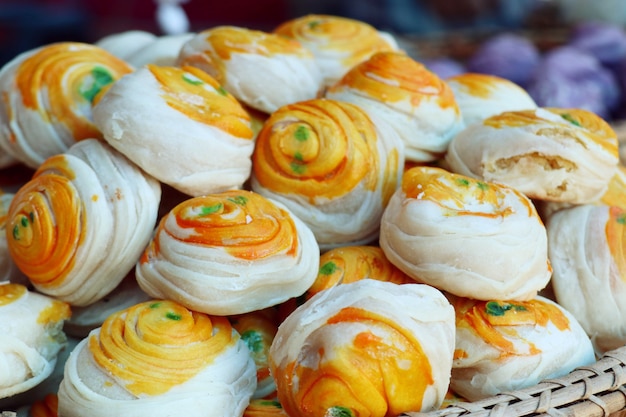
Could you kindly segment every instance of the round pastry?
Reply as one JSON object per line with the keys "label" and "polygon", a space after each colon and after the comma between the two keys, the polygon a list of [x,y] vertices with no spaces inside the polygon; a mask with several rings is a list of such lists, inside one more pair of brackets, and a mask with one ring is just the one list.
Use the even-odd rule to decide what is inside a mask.
{"label": "round pastry", "polygon": [[101,98],[93,110],[94,121],[102,131],[106,141],[155,178],[189,195],[196,196],[241,187],[250,175],[251,163],[250,158],[254,145],[249,116],[235,98],[224,90],[215,79],[197,68],[189,67],[182,68],[147,65],[115,83]]}
{"label": "round pastry", "polygon": [[69,318],[71,313],[69,304],[29,290],[23,285],[5,282],[0,284],[0,352],[0,362],[2,370],[0,374],[0,399],[5,399],[30,390],[50,376],[55,367],[59,352],[65,347],[67,340],[63,330],[63,322]]}
{"label": "round pastry", "polygon": [[171,300],[145,302],[113,314],[97,329],[79,343],[68,358],[63,379],[58,392],[58,412],[62,417],[78,417],[141,416],[160,417],[179,415],[182,410],[187,417],[227,416],[241,416],[256,388],[255,365],[244,342],[225,317],[212,316],[192,311]]}
{"label": "round pastry", "polygon": [[436,408],[441,404],[448,389],[454,349],[454,310],[440,291],[430,286],[418,284],[399,285],[395,283],[365,279],[320,292],[300,307],[281,324],[270,350],[270,367],[277,384],[278,399],[290,417],[310,417],[344,415],[381,417],[398,415],[407,411],[424,411]]}
{"label": "round pastry", "polygon": [[595,360],[594,351],[588,336],[572,314],[551,300],[539,296],[534,299],[522,302],[490,300],[482,301],[452,297],[451,301],[456,313],[456,346],[450,388],[471,402],[503,392],[512,391],[530,387],[545,379],[562,377],[578,367],[592,364]]}
{"label": "round pastry", "polygon": [[382,217],[381,226],[380,245],[391,262],[416,280],[456,295],[481,300],[499,299],[510,300],[530,300],[550,281],[552,271],[548,257],[546,229],[530,199],[515,189],[500,184],[484,182],[433,167],[413,167],[404,174],[402,185],[392,197]]}
{"label": "round pastry", "polygon": [[134,51],[126,60],[132,65],[137,68],[143,67],[144,65],[151,64],[162,66],[175,66],[178,60],[180,51],[185,43],[192,39],[196,35],[193,33],[184,33],[182,34],[175,34],[158,36],[151,42]]}
{"label": "round pastry", "polygon": [[285,21],[275,29],[274,33],[296,40],[312,52],[321,71],[324,85],[328,86],[332,85],[340,79],[354,66],[364,61],[377,52],[397,50],[398,45],[395,39],[387,33],[379,31],[365,22],[339,16],[311,14]]}
{"label": "round pastry", "polygon": [[609,182],[615,173],[618,162],[618,144],[616,134],[609,124],[589,111],[577,109],[539,108],[534,110],[505,112],[468,127],[454,137],[449,146],[445,159],[451,170],[457,173],[490,182],[497,182],[510,185],[534,199],[582,204],[597,200],[605,193]]}
{"label": "round pastry", "polygon": [[402,52],[380,52],[354,67],[335,84],[327,90],[325,96],[330,99],[350,102],[363,108],[370,116],[375,115],[389,123],[398,133],[402,139],[406,149],[406,159],[411,161],[426,162],[436,160],[444,154],[452,137],[464,127],[461,112],[450,87],[440,78],[421,64]]}
{"label": "round pastry", "polygon": [[624,243],[626,239],[626,209],[601,205],[582,205],[556,212],[550,218],[547,224],[549,243],[549,254],[554,270],[552,284],[557,302],[573,313],[591,338],[597,351],[601,353],[620,347],[626,343],[626,314],[622,307],[626,301],[626,265],[624,253]]}
{"label": "round pastry", "polygon": [[317,97],[321,89],[321,73],[311,52],[298,42],[276,34],[230,26],[218,26],[199,33],[183,45],[178,58],[178,65],[188,65],[200,68],[212,76],[240,101],[253,108],[270,114],[283,105]]}
{"label": "round pastry", "polygon": [[113,33],[97,40],[94,45],[105,50],[119,58],[127,62],[136,53],[153,42],[158,36],[153,33],[143,30],[125,30],[127,31]]}
{"label": "round pastry", "polygon": [[112,291],[134,266],[151,237],[155,225],[161,192],[159,183],[103,141],[87,139],[73,145],[67,152],[48,158],[35,173],[32,179],[17,191],[9,208],[7,218],[6,235],[10,253],[17,266],[40,292],[65,301],[75,306],[84,306],[96,302]]}
{"label": "round pastry", "polygon": [[249,191],[233,191],[188,199],[178,205],[162,218],[153,238],[136,266],[136,278],[141,288],[153,297],[172,299],[194,310],[210,314],[225,315],[241,314],[269,307],[302,294],[315,280],[319,264],[319,248],[310,229],[281,204]]}
{"label": "round pastry", "polygon": [[266,309],[228,317],[232,326],[239,333],[249,349],[256,366],[257,383],[257,387],[252,397],[254,399],[274,399],[276,396],[276,386],[269,368],[269,350],[276,333],[278,326],[275,321],[273,312]]}
{"label": "round pastry", "polygon": [[73,42],[62,42],[46,45],[20,54],[0,69],[0,148],[28,166],[36,168],[48,157],[64,152],[74,143],[86,138],[101,138],[101,133],[92,120],[92,104],[96,96],[101,90],[133,70],[130,65],[101,48],[93,45]]}
{"label": "round pastry", "polygon": [[536,109],[537,105],[528,92],[518,85],[507,79],[494,75],[474,73],[462,73],[446,79],[445,81],[453,92],[462,115],[465,127],[481,121],[489,117],[494,116],[506,111],[512,111]]}
{"label": "round pastry", "polygon": [[251,188],[258,193],[284,204],[311,228],[322,250],[338,246],[366,244],[376,239],[383,210],[389,198],[399,184],[404,164],[404,153],[402,143],[393,129],[383,122],[369,116],[354,104],[325,99],[315,99],[282,107],[271,115],[257,137],[253,158],[253,168],[251,178]]}

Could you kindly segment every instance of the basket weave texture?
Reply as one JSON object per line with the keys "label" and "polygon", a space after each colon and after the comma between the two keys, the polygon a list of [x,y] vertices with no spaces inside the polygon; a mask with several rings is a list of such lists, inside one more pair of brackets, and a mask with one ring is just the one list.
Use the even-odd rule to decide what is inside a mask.
{"label": "basket weave texture", "polygon": [[626,346],[605,353],[598,361],[591,365],[577,368],[562,378],[545,380],[534,386],[524,389],[504,393],[474,402],[460,402],[440,410],[423,413],[405,413],[402,417],[453,417],[457,416],[486,417],[546,416],[559,417],[626,417]]}

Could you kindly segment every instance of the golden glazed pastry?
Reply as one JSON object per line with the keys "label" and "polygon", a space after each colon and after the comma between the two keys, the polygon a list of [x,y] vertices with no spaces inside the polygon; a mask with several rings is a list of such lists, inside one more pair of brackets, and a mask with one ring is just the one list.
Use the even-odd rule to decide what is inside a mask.
{"label": "golden glazed pastry", "polygon": [[327,98],[353,103],[363,108],[370,115],[375,115],[389,123],[398,133],[402,139],[406,149],[406,159],[410,161],[425,162],[434,161],[443,155],[452,137],[464,127],[461,112],[452,91],[445,81],[403,52],[379,52],[360,64],[354,67],[337,82],[326,91]]}
{"label": "golden glazed pastry", "polygon": [[319,264],[319,248],[310,229],[281,204],[249,191],[232,191],[188,199],[175,207],[162,219],[151,242],[136,265],[136,278],[141,288],[153,297],[172,299],[194,310],[219,315],[241,314],[269,307],[302,294],[315,280]]}
{"label": "golden glazed pastry", "polygon": [[528,92],[518,85],[507,79],[495,75],[475,73],[463,73],[444,80],[453,92],[462,115],[465,127],[481,121],[489,117],[494,116],[506,111],[530,110],[538,107]]}
{"label": "golden glazed pastry", "polygon": [[184,44],[180,51],[177,65],[188,65],[200,68],[210,74],[241,102],[253,108],[270,114],[283,105],[317,97],[322,87],[322,80],[320,71],[312,53],[298,42],[276,34],[232,26],[218,26],[199,33]]}
{"label": "golden glazed pastry", "polygon": [[241,416],[256,387],[255,366],[247,347],[225,317],[212,316],[192,311],[172,301],[158,300],[139,304],[114,314],[77,345],[67,360],[63,379],[58,392],[58,413],[64,417],[84,417],[137,416],[163,417],[183,414],[188,417],[208,417]]}
{"label": "golden glazed pastry", "polygon": [[0,148],[28,166],[36,168],[48,157],[64,152],[75,142],[88,138],[102,138],[101,133],[92,120],[92,103],[100,91],[133,70],[130,65],[101,48],[93,45],[73,42],[62,42],[44,46],[22,53],[6,64],[0,71]]}
{"label": "golden glazed pastry", "polygon": [[534,110],[505,112],[468,127],[454,137],[449,146],[445,159],[451,170],[457,173],[491,182],[499,182],[515,188],[534,199],[581,204],[595,201],[605,193],[609,182],[617,170],[618,158],[618,144],[615,132],[609,124],[593,113],[582,109],[539,108]]}
{"label": "golden glazed pastry", "polygon": [[278,399],[290,417],[311,417],[345,415],[378,417],[395,416],[407,411],[426,411],[436,408],[441,404],[448,389],[454,348],[454,310],[440,291],[430,286],[419,284],[400,285],[389,282],[365,279],[320,292],[300,307],[281,324],[270,350],[270,364],[278,389]]}
{"label": "golden glazed pastry", "polygon": [[549,253],[554,269],[552,284],[557,302],[572,312],[590,336],[596,349],[600,353],[620,347],[626,343],[626,324],[623,306],[626,301],[626,258],[624,248],[626,240],[626,209],[601,205],[584,205],[562,210],[553,214],[547,224],[549,243]]}
{"label": "golden glazed pastry", "polygon": [[495,299],[526,300],[534,298],[547,284],[552,272],[548,258],[546,229],[530,199],[514,189],[503,185],[477,180],[433,167],[414,167],[405,172],[401,186],[392,197],[383,215],[381,223],[380,245],[391,262],[416,280],[456,295],[483,300]]}
{"label": "golden glazed pastry", "polygon": [[450,386],[454,391],[471,402],[503,392],[516,390],[533,386],[545,379],[562,377],[578,367],[591,364],[596,361],[590,340],[572,314],[551,300],[539,296],[534,299],[522,302],[490,300],[482,301],[452,297],[451,301],[456,310],[456,346]]}
{"label": "golden glazed pastry", "polygon": [[67,152],[48,158],[35,173],[32,179],[17,191],[10,206],[7,218],[6,234],[10,254],[18,267],[39,291],[77,306],[89,305],[104,297],[116,287],[133,267],[150,239],[155,225],[161,192],[159,183],[103,141],[87,139],[73,145]]}
{"label": "golden glazed pastry", "polygon": [[397,50],[398,45],[395,39],[387,33],[380,31],[368,24],[358,20],[337,16],[329,15],[311,14],[285,21],[275,29],[274,33],[296,40],[312,52],[322,73],[324,86],[329,86],[341,79],[352,67],[364,61],[377,52]]}
{"label": "golden glazed pastry", "polygon": [[231,95],[213,78],[201,70],[191,67],[178,68],[147,65],[117,82],[105,93],[93,110],[94,121],[102,131],[106,141],[152,176],[186,194],[194,196],[238,188],[248,179],[251,167],[251,156],[254,146],[250,117],[237,100]]}
{"label": "golden glazed pastry", "polygon": [[361,109],[353,104],[325,99],[315,99],[282,107],[271,115],[264,125],[256,140],[251,179],[251,188],[258,193],[284,204],[311,228],[322,250],[326,250],[336,246],[366,244],[376,239],[383,210],[389,198],[399,184],[404,164],[404,153],[402,144],[394,130],[370,117]]}
{"label": "golden glazed pastry", "polygon": [[65,347],[67,339],[63,331],[63,322],[69,318],[71,313],[69,304],[29,290],[23,285],[5,282],[0,284],[0,354],[0,399],[5,399],[30,390],[45,380],[54,370],[59,353]]}

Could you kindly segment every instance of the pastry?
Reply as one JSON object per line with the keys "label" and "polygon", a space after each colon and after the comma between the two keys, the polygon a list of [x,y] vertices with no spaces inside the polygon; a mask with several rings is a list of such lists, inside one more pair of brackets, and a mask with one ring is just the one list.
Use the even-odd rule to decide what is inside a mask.
{"label": "pastry", "polygon": [[67,339],[63,331],[63,322],[69,318],[71,313],[69,304],[29,290],[23,285],[5,282],[0,284],[0,346],[0,362],[2,370],[0,374],[0,396],[2,409],[15,395],[27,392],[40,384],[52,374],[60,351],[66,346]]}
{"label": "pastry", "polygon": [[506,111],[512,111],[536,109],[537,105],[528,92],[518,85],[507,79],[495,75],[474,73],[463,73],[444,79],[453,92],[462,115],[465,127],[481,121],[489,117],[494,116]]}
{"label": "pastry", "polygon": [[11,256],[8,248],[6,230],[7,214],[14,195],[13,193],[7,193],[0,191],[0,283],[8,281],[24,284],[28,284],[28,280],[24,275],[17,267]]}
{"label": "pastry", "polygon": [[376,115],[391,125],[402,139],[406,149],[406,159],[410,161],[429,162],[440,158],[445,152],[452,137],[464,127],[461,112],[452,91],[445,81],[403,52],[379,52],[352,68],[336,83],[327,89],[325,96],[330,99],[349,102],[360,106],[370,115]]}
{"label": "pastry", "polygon": [[531,387],[546,379],[563,377],[579,366],[589,365],[595,362],[594,352],[589,338],[573,315],[561,306],[543,297],[521,302],[495,300],[483,301],[452,297],[451,302],[456,312],[456,345],[450,388],[471,402],[500,393]]}
{"label": "pastry", "polygon": [[190,199],[179,204],[162,218],[152,240],[137,263],[136,278],[141,288],[152,297],[172,299],[196,311],[219,315],[241,314],[270,307],[303,293],[315,280],[319,264],[319,249],[312,232],[305,224],[282,205],[250,191],[234,190]]}
{"label": "pastry", "polygon": [[377,239],[382,212],[390,196],[399,184],[404,164],[404,155],[402,143],[393,129],[376,118],[368,117],[364,111],[353,104],[325,99],[315,99],[282,107],[270,116],[257,137],[253,158],[253,168],[250,182],[252,190],[284,204],[310,227],[323,251],[338,246],[366,244]]}
{"label": "pastry", "polygon": [[318,293],[295,311],[281,324],[270,350],[270,367],[276,381],[279,401],[290,417],[311,417],[345,415],[378,417],[395,416],[407,411],[423,411],[435,409],[441,404],[448,389],[454,348],[454,310],[440,291],[430,286],[419,284],[399,284],[369,279],[364,279],[353,283],[345,284]]}
{"label": "pastry", "polygon": [[115,83],[101,98],[93,110],[94,122],[102,131],[106,141],[148,173],[164,183],[192,196],[202,195],[241,187],[250,175],[251,163],[250,157],[254,147],[250,118],[239,102],[214,79],[204,72],[192,67],[177,68],[147,65]]}
{"label": "pastry", "polygon": [[378,30],[365,22],[349,18],[330,15],[310,14],[286,21],[275,28],[274,33],[296,40],[313,53],[323,76],[323,85],[328,86],[332,85],[340,79],[354,66],[364,61],[377,52],[397,50],[398,45],[394,37],[387,33]]}
{"label": "pastry", "polygon": [[32,179],[17,191],[9,208],[7,219],[7,242],[10,253],[16,264],[38,291],[77,306],[86,306],[101,299],[113,290],[133,267],[150,239],[155,225],[161,192],[159,183],[103,141],[88,139],[76,143],[64,153],[48,158],[35,173]]}
{"label": "pastry", "polygon": [[48,157],[64,152],[75,142],[88,138],[101,138],[101,133],[92,120],[92,103],[100,91],[133,70],[130,65],[101,48],[90,44],[71,42],[61,42],[47,45],[22,53],[0,68],[0,149],[32,168],[36,168]]}
{"label": "pastry", "polygon": [[610,180],[616,173],[618,161],[618,144],[616,134],[609,124],[591,112],[580,109],[539,108],[534,110],[504,112],[486,119],[482,122],[469,126],[452,139],[445,158],[451,170],[457,173],[490,182],[499,182],[515,188],[533,199],[581,204],[595,201],[605,193]]}
{"label": "pastry", "polygon": [[158,36],[151,42],[137,50],[127,58],[127,62],[137,68],[143,67],[144,65],[151,64],[162,66],[176,66],[180,52],[184,44],[193,38],[196,34],[192,33],[183,33],[181,34],[175,34]]}
{"label": "pastry", "polygon": [[415,167],[405,172],[401,186],[392,197],[383,215],[381,223],[380,245],[388,259],[399,268],[419,282],[429,284],[441,290],[460,296],[482,300],[498,299],[511,300],[530,300],[550,281],[552,271],[548,257],[546,229],[530,199],[518,191],[504,185],[477,180],[433,167]]}
{"label": "pastry", "polygon": [[556,212],[550,218],[547,224],[549,243],[549,254],[555,272],[551,280],[557,302],[572,312],[592,339],[595,349],[600,353],[620,347],[626,343],[626,327],[625,314],[622,307],[626,301],[626,265],[624,253],[624,243],[626,235],[626,209],[601,205],[581,205]]}
{"label": "pastry", "polygon": [[321,73],[311,52],[296,41],[276,34],[232,26],[218,26],[198,33],[183,45],[178,58],[178,65],[190,65],[205,71],[215,78],[228,91],[240,101],[253,108],[270,114],[283,105],[317,97],[321,89]]}
{"label": "pastry", "polygon": [[83,417],[136,416],[164,417],[183,414],[188,417],[218,417],[242,415],[256,387],[255,365],[244,343],[225,317],[211,316],[189,310],[177,303],[166,300],[156,300],[139,304],[111,315],[100,328],[94,330],[74,348],[66,363],[64,376],[58,391],[58,413],[64,417]]}
{"label": "pastry", "polygon": [[133,55],[156,40],[158,36],[150,32],[143,30],[126,30],[128,31],[117,32],[107,35],[94,42],[94,45],[103,49],[123,60],[129,62]]}
{"label": "pastry", "polygon": [[278,401],[274,400],[255,399],[251,400],[249,405],[244,412],[243,417],[289,417],[284,410]]}

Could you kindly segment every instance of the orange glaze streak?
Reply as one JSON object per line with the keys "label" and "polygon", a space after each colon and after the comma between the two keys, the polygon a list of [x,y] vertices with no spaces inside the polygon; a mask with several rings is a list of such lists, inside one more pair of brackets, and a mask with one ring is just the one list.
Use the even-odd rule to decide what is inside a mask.
{"label": "orange glaze streak", "polygon": [[260,399],[252,399],[250,403],[244,412],[243,417],[270,417],[275,416],[284,417],[288,417],[286,413],[283,409],[277,402]]}
{"label": "orange glaze streak", "polygon": [[419,107],[423,100],[435,100],[443,108],[458,108],[453,92],[449,86],[435,74],[421,64],[402,52],[378,52],[365,61],[351,69],[335,86],[331,87],[329,91],[333,91],[351,88],[382,103],[395,103],[403,101],[409,101],[414,109]]}
{"label": "orange glaze streak", "polygon": [[46,325],[52,323],[58,323],[65,320],[69,319],[71,316],[71,309],[69,304],[58,300],[52,300],[51,305],[41,311],[37,319],[37,323]]}
{"label": "orange glaze streak", "polygon": [[15,113],[13,107],[10,103],[9,93],[7,91],[3,91],[1,96],[6,114],[7,121],[7,125],[8,129],[7,130],[8,138],[7,138],[10,143],[16,143],[16,135],[11,127],[15,121]]}
{"label": "orange glaze streak", "polygon": [[626,282],[626,209],[615,207],[609,207],[609,218],[606,224],[605,229],[606,238],[610,253],[622,280]]}
{"label": "orange glaze streak", "polygon": [[[294,221],[288,213],[260,195],[252,192],[240,190],[234,190],[217,194],[194,198],[182,203],[173,209],[170,215],[175,216],[177,224],[181,229],[194,231],[185,240],[192,244],[202,245],[222,248],[232,255],[240,259],[253,260],[260,259],[280,254],[284,254],[293,257],[298,253],[298,234]],[[204,207],[212,207],[220,203],[223,207],[215,213],[204,215],[197,213]],[[232,200],[243,197],[248,201],[244,204],[238,204]]]}
{"label": "orange glaze streak", "polygon": [[[457,327],[470,329],[489,345],[501,351],[500,358],[516,355],[533,355],[541,352],[530,342],[521,339],[515,327],[522,326],[535,326],[546,327],[550,321],[560,330],[564,331],[569,329],[569,320],[558,307],[538,299],[522,302],[507,302],[497,301],[497,303],[523,307],[523,311],[513,309],[507,310],[502,316],[497,316],[487,313],[487,301],[479,301],[459,297],[451,300],[456,312],[456,319]],[[516,350],[512,339],[527,343],[529,350],[528,354]]]}
{"label": "orange glaze streak", "polygon": [[158,395],[166,392],[173,387],[184,383],[206,369],[227,349],[238,341],[238,337],[234,339],[232,328],[227,318],[194,312],[172,301],[149,301],[112,314],[103,324],[99,335],[89,336],[88,347],[96,363],[111,375],[125,383],[125,388],[134,395]]}
{"label": "orange glaze streak", "polygon": [[61,285],[72,272],[78,248],[84,244],[85,232],[89,221],[79,194],[72,184],[73,172],[62,154],[50,158],[43,163],[30,181],[20,188],[14,197],[9,210],[7,227],[8,245],[12,257],[18,267],[33,283],[44,286],[55,287]]}
{"label": "orange glaze streak", "polygon": [[27,294],[27,289],[24,285],[12,283],[2,283],[0,286],[0,307],[10,304],[23,297]]}
{"label": "orange glaze streak", "polygon": [[23,104],[26,108],[38,111],[44,120],[53,123],[60,123],[65,125],[76,141],[88,138],[100,138],[101,134],[91,121],[91,103],[80,94],[80,88],[84,79],[90,76],[93,69],[99,67],[105,68],[116,79],[133,71],[128,64],[102,49],[92,45],[72,42],[61,42],[48,45],[23,61],[16,71],[15,76],[15,83],[21,95]]}
{"label": "orange glaze streak", "polygon": [[308,57],[312,58],[312,54],[297,41],[277,34],[231,26],[221,26],[205,31],[206,37],[206,41],[211,44],[215,52],[222,60],[226,60],[230,59],[233,53],[258,55],[267,57],[271,57],[275,55],[291,55],[301,57]]}
{"label": "orange glaze streak", "polygon": [[626,210],[626,167],[620,164],[616,173],[609,182],[607,190],[601,199],[601,203],[605,205],[619,207]]}
{"label": "orange glaze streak", "polygon": [[[215,127],[240,139],[253,140],[253,134],[250,123],[250,116],[233,96],[223,90],[220,94],[220,85],[215,79],[202,70],[189,66],[181,68],[149,65],[147,67],[161,86],[163,93],[162,97],[170,107],[197,122]],[[185,80],[193,80],[193,83]]]}
{"label": "orange glaze streak", "polygon": [[472,73],[462,73],[448,78],[448,82],[455,82],[468,94],[475,97],[485,98],[486,99],[492,96],[502,79],[498,77],[486,74]]}
{"label": "orange glaze streak", "polygon": [[[380,164],[376,143],[378,139],[374,125],[362,110],[352,104],[323,99],[315,99],[285,106],[274,112],[266,122],[256,140],[256,146],[253,155],[253,170],[256,178],[262,186],[278,193],[299,195],[308,198],[312,203],[316,197],[332,199],[346,195],[361,183],[366,190],[374,191],[377,187]],[[298,130],[304,129],[310,134],[307,140],[296,139]],[[294,169],[294,165],[301,169]]]}
{"label": "orange glaze streak", "polygon": [[56,394],[52,393],[47,395],[42,399],[34,402],[31,407],[29,417],[58,417],[58,398]]}

